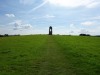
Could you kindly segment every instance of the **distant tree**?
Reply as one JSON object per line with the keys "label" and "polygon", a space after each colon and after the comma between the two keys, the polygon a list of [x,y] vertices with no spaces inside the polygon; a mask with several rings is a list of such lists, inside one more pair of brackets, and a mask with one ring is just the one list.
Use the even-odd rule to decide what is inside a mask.
{"label": "distant tree", "polygon": [[100,35],[96,35],[95,37],[100,37]]}
{"label": "distant tree", "polygon": [[92,36],[89,34],[87,34],[87,36]]}
{"label": "distant tree", "polygon": [[0,34],[0,37],[2,37],[4,36]]}
{"label": "distant tree", "polygon": [[7,37],[10,35],[6,34],[3,36]]}
{"label": "distant tree", "polygon": [[78,36],[90,36],[90,34],[81,34]]}
{"label": "distant tree", "polygon": [[17,35],[20,36],[20,34]]}
{"label": "distant tree", "polygon": [[80,36],[86,36],[86,34],[80,34]]}

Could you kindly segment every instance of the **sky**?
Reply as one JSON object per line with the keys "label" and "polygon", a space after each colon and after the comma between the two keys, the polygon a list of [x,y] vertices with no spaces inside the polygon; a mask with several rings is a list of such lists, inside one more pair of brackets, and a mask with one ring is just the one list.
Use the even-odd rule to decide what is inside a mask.
{"label": "sky", "polygon": [[0,0],[0,34],[7,34],[12,35],[19,34],[23,35],[32,34],[48,34],[49,30],[49,26],[52,26],[53,28],[53,34],[70,35],[78,35],[82,33],[86,34],[95,35],[100,35],[100,0]]}

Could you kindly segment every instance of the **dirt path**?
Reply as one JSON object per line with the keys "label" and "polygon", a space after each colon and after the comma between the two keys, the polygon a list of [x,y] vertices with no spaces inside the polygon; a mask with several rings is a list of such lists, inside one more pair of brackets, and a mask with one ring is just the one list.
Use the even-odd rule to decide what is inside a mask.
{"label": "dirt path", "polygon": [[44,48],[42,48],[46,51],[45,52],[42,58],[42,62],[40,66],[40,71],[39,69],[38,75],[75,75],[70,68],[69,65],[66,60],[65,56],[61,53],[61,49],[53,39],[53,36],[48,36],[48,38]]}

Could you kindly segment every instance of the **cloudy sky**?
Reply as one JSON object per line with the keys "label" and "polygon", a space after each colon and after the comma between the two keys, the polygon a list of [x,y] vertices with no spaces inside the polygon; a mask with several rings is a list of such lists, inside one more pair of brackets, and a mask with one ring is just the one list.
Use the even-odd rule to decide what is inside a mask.
{"label": "cloudy sky", "polygon": [[48,30],[49,26],[52,26],[53,28],[53,33],[56,34],[75,34],[85,33],[93,35],[100,35],[100,0],[0,0],[0,34],[48,34]]}

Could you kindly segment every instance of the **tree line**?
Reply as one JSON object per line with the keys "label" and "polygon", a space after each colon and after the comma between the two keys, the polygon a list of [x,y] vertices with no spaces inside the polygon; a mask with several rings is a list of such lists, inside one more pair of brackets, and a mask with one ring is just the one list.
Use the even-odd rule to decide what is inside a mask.
{"label": "tree line", "polygon": [[0,37],[4,37],[13,36],[20,36],[20,34],[14,35],[5,34],[3,35],[0,34]]}

